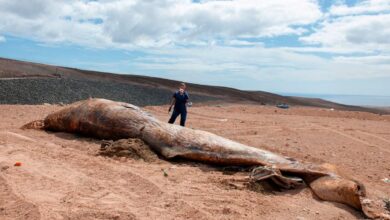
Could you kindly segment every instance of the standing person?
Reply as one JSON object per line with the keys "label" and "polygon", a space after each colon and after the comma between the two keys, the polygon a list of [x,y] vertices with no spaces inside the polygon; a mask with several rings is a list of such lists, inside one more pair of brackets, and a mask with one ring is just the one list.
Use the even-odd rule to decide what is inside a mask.
{"label": "standing person", "polygon": [[187,115],[187,111],[186,104],[188,101],[189,97],[187,92],[186,91],[186,85],[183,83],[181,83],[178,91],[175,92],[172,97],[171,103],[169,108],[169,112],[171,111],[173,106],[174,106],[174,108],[171,117],[168,122],[168,123],[173,124],[178,116],[180,115],[180,125],[185,127],[185,123]]}

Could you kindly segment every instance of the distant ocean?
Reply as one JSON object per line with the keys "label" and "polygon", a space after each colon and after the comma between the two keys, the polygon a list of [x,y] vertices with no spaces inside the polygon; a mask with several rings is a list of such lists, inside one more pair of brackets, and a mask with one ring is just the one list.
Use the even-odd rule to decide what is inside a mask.
{"label": "distant ocean", "polygon": [[308,94],[288,93],[281,93],[282,95],[289,96],[295,96],[311,98],[320,98],[329,101],[337,103],[349,105],[364,106],[388,107],[390,107],[390,96],[384,96],[362,95],[340,95],[318,94]]}

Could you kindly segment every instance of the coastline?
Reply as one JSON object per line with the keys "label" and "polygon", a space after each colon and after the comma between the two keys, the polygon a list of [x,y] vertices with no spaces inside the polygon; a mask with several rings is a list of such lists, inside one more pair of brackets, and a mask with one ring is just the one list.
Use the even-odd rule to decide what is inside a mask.
{"label": "coastline", "polygon": [[389,109],[390,107],[390,96],[382,95],[356,95],[334,94],[315,94],[295,93],[278,93],[285,96],[297,96],[307,98],[318,98],[340,104],[358,106],[372,108],[382,108]]}

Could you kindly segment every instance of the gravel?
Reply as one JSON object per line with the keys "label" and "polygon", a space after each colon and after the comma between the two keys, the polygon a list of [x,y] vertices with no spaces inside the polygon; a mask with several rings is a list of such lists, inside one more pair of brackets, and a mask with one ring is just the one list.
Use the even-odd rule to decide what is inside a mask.
{"label": "gravel", "polygon": [[[39,104],[48,103],[52,104],[61,103],[65,104],[90,98],[102,98],[130,103],[140,106],[168,104],[173,92],[167,89],[149,87],[145,86],[114,82],[110,81],[82,80],[77,79],[41,78],[28,79],[16,79],[0,80],[0,104]],[[196,95],[190,93],[190,98],[192,102],[201,102],[215,100],[215,98],[210,96]]]}

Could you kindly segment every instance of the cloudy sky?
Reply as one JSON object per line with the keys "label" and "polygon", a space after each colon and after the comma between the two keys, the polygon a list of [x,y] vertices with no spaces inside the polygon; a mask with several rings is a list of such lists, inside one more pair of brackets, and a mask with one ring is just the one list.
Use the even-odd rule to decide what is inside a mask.
{"label": "cloudy sky", "polygon": [[349,0],[172,0],[97,0],[93,1],[81,0],[0,0],[0,56],[11,58],[65,66],[128,74],[148,75],[205,84],[229,86],[242,89],[289,93],[390,95],[390,0],[373,0],[369,1]]}

